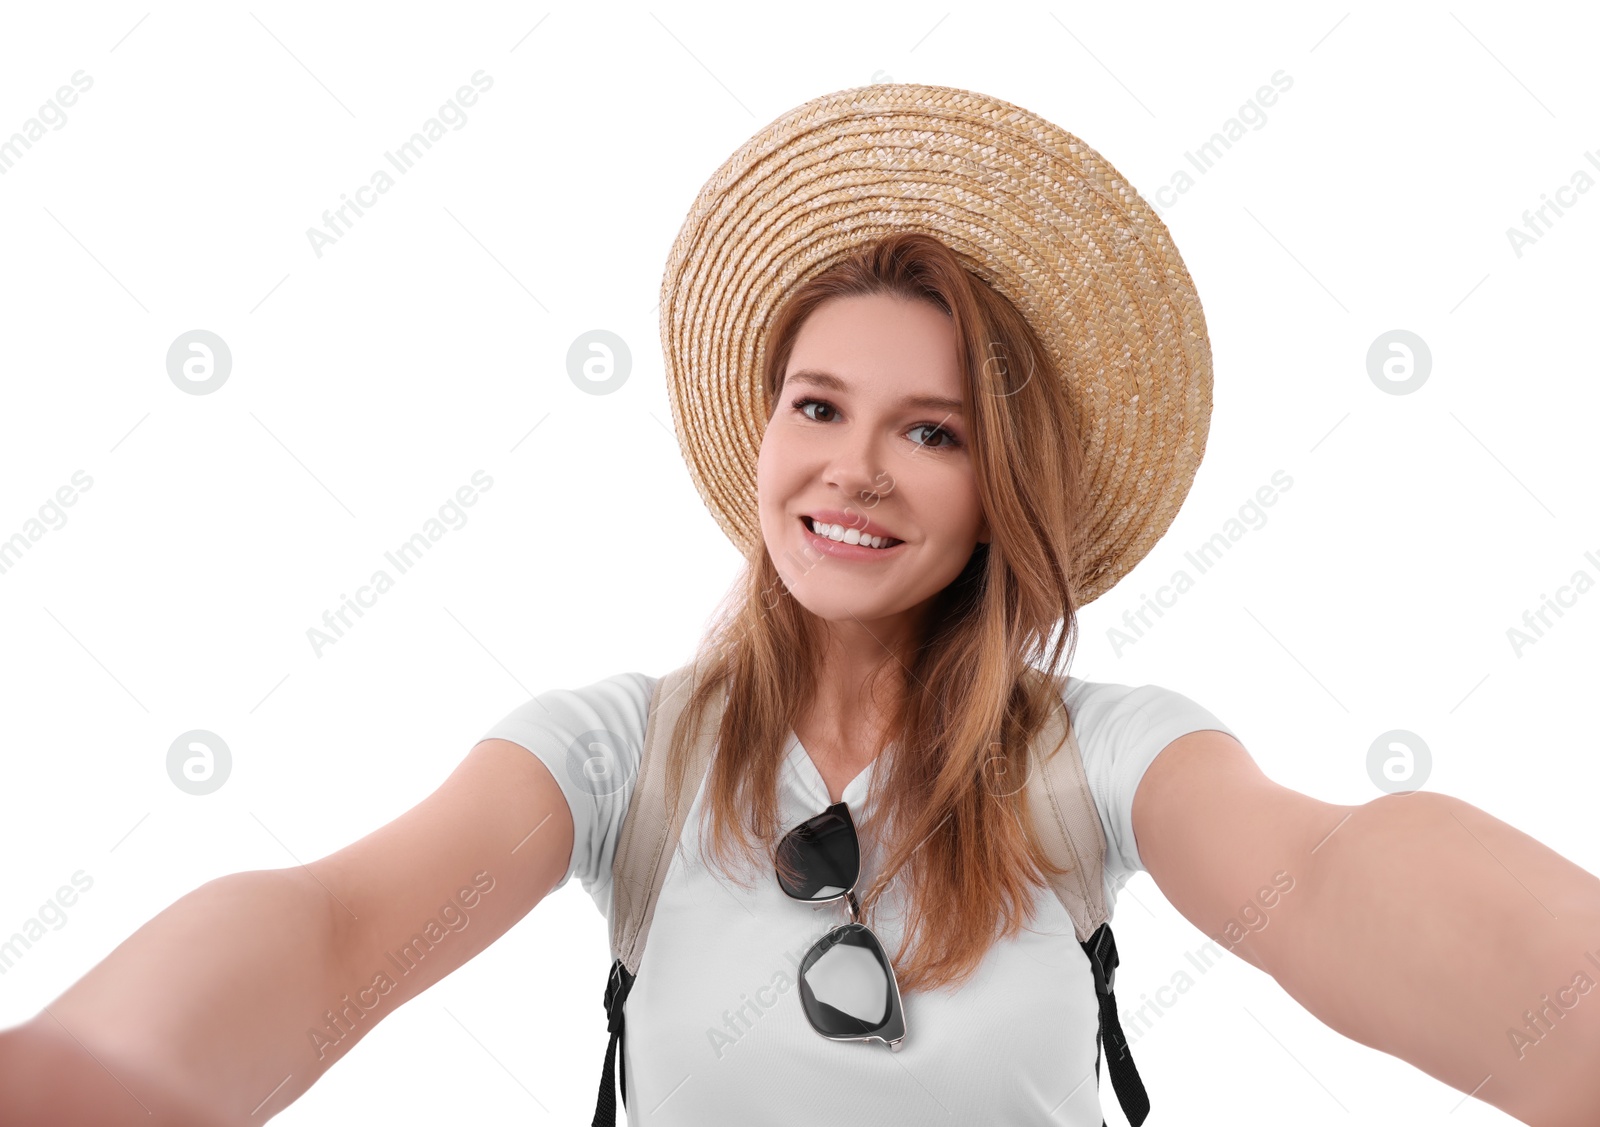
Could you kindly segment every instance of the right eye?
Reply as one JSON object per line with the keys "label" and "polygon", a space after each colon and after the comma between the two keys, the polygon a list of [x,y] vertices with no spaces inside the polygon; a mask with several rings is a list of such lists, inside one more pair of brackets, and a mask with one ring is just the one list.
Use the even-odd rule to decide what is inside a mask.
{"label": "right eye", "polygon": [[820,406],[832,412],[834,408],[828,401],[807,397],[803,397],[794,401],[792,405],[794,409],[813,421],[827,421],[823,419],[818,419],[807,413],[807,406]]}

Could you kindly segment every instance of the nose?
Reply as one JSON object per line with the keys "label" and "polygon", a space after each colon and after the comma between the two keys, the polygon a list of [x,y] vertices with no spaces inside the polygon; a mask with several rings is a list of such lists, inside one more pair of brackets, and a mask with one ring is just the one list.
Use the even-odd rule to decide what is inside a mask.
{"label": "nose", "polygon": [[854,435],[839,438],[823,472],[824,483],[838,489],[844,496],[845,501],[865,509],[874,508],[893,487],[893,478],[882,465],[881,450],[874,436],[863,429]]}

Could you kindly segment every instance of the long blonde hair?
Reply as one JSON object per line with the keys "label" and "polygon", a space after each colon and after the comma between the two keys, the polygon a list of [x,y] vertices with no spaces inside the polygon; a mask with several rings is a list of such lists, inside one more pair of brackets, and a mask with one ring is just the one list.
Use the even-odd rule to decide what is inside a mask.
{"label": "long blonde hair", "polygon": [[[884,293],[932,303],[951,316],[963,369],[965,414],[975,481],[991,537],[933,602],[919,637],[903,652],[889,654],[867,688],[875,695],[886,674],[904,673],[884,710],[889,724],[876,751],[873,815],[863,834],[898,826],[876,879],[859,895],[865,922],[893,881],[909,882],[902,942],[892,957],[902,992],[960,985],[976,971],[991,943],[1013,936],[1033,918],[1033,903],[1046,871],[1062,872],[1045,857],[1022,802],[1028,747],[1052,708],[1063,707],[1058,683],[1077,643],[1077,578],[1071,570],[1082,469],[1069,403],[1046,350],[1016,306],[967,269],[947,246],[926,233],[900,232],[883,238],[800,285],[786,299],[767,333],[763,377],[771,419],[796,336],[809,315],[829,298]],[[699,677],[669,746],[668,770],[678,778],[686,767],[688,733],[698,730],[706,702],[726,691],[716,753],[709,768],[704,810],[712,833],[706,857],[727,872],[733,845],[747,866],[771,873],[777,841],[789,827],[778,825],[777,782],[787,735],[814,700],[822,643],[821,622],[795,600],[783,583],[763,542],[757,537],[740,580],[722,603],[696,655]]]}

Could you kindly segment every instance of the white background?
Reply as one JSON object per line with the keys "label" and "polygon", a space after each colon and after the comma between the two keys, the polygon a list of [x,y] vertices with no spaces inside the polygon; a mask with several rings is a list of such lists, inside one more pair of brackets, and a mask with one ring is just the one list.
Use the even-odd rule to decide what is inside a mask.
{"label": "white background", "polygon": [[[1593,486],[1595,252],[1600,191],[1589,191],[1519,258],[1505,234],[1600,153],[1592,69],[1597,17],[1576,5],[979,7],[850,4],[831,6],[400,10],[374,5],[8,6],[0,22],[0,137],[16,130],[79,69],[94,86],[1,177],[0,540],[20,531],[80,469],[94,484],[0,579],[4,735],[0,821],[0,934],[18,927],[79,868],[94,886],[0,981],[0,1027],[27,1019],[166,904],[218,874],[309,862],[389,821],[435,788],[486,728],[531,693],[684,662],[740,562],[694,492],[670,428],[655,308],[664,257],[699,186],[746,137],[803,100],[872,81],[920,81],[980,90],[1040,113],[1086,140],[1150,199],[1280,69],[1294,83],[1191,189],[1160,207],[1203,298],[1216,367],[1207,458],[1171,531],[1136,570],[1084,612],[1076,676],[1175,688],[1218,713],[1275,780],[1335,803],[1374,799],[1367,748],[1391,728],[1417,733],[1433,755],[1425,787],[1466,798],[1596,872],[1594,692],[1600,593],[1589,592],[1519,657],[1506,631],[1600,553]],[[387,1019],[278,1121],[588,1123],[604,1052],[605,923],[575,881],[470,964]],[[1263,974],[1233,958],[1204,975],[1135,1045],[1157,1123],[1509,1124],[1508,1116],[1324,1027]],[[1117,916],[1123,1007],[1169,981],[1203,939],[1141,873],[1124,891]],[[479,69],[494,80],[466,117],[319,259],[305,235]],[[306,634],[481,468],[494,485],[427,557],[319,657]],[[1108,633],[1281,470],[1294,486],[1133,645],[1116,648]],[[214,795],[185,795],[166,776],[167,745],[197,727],[227,740],[233,773]],[[198,327],[228,342],[233,371],[217,393],[186,395],[166,374],[168,345]],[[589,395],[568,378],[568,345],[598,327],[628,342],[632,373],[615,394]],[[1368,378],[1368,346],[1397,327],[1427,341],[1433,370],[1419,391],[1389,395]],[[1394,958],[1426,958],[1396,935]]]}

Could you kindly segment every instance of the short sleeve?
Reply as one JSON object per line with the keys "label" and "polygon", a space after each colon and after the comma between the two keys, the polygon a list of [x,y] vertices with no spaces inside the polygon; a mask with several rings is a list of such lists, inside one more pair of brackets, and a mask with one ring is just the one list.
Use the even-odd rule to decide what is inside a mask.
{"label": "short sleeve", "polygon": [[542,761],[559,785],[571,811],[574,835],[570,865],[555,888],[562,888],[575,874],[600,911],[610,919],[612,860],[636,778],[643,747],[651,695],[657,678],[640,673],[623,673],[574,689],[551,689],[526,700],[484,733],[480,739],[503,739],[523,747]]}
{"label": "short sleeve", "polygon": [[1069,678],[1063,694],[1106,840],[1104,871],[1108,909],[1114,904],[1115,894],[1135,871],[1147,871],[1138,853],[1132,821],[1133,798],[1145,771],[1160,752],[1177,737],[1193,731],[1214,730],[1234,735],[1213,713],[1178,692],[1155,685],[1131,686]]}

